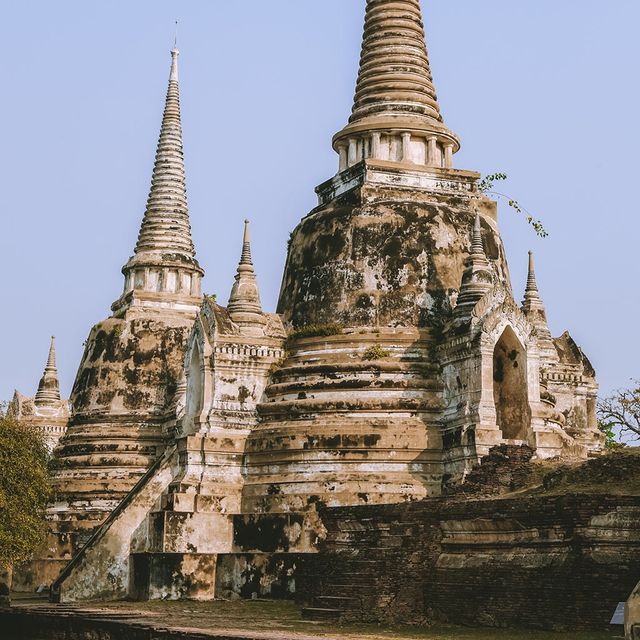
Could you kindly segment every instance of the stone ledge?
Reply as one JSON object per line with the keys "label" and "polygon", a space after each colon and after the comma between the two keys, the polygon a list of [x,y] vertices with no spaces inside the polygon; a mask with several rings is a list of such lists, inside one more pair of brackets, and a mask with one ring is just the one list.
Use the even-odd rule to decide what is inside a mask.
{"label": "stone ledge", "polygon": [[452,169],[442,169],[434,167],[423,167],[412,164],[401,164],[393,162],[365,160],[339,173],[329,180],[316,187],[319,201],[319,205],[324,205],[354,189],[359,188],[367,184],[433,192],[464,194],[477,194],[477,182],[481,175],[475,172]]}

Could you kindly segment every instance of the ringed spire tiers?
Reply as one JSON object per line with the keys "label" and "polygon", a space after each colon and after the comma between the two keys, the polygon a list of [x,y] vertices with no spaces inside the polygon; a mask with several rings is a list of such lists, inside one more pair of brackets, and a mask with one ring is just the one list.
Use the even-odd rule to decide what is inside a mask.
{"label": "ringed spire tiers", "polygon": [[266,320],[263,314],[256,276],[252,260],[249,233],[249,220],[245,220],[242,251],[240,260],[227,307],[231,319],[240,326],[264,325]]}
{"label": "ringed spire tiers", "polygon": [[178,79],[178,48],[171,49],[171,67],[164,111],[148,199],[134,254],[123,268],[125,286],[123,295],[111,308],[118,314],[131,307],[167,307],[168,302],[174,310],[196,311],[201,297],[201,280],[204,273],[196,260],[191,231],[187,201]]}
{"label": "ringed spire tiers", "polygon": [[529,250],[528,257],[528,274],[524,297],[522,304],[522,310],[536,328],[541,338],[545,340],[551,340],[551,335],[548,324],[545,307],[539,292],[535,273],[533,252]]}
{"label": "ringed spire tiers", "polygon": [[492,286],[490,264],[486,256],[482,239],[481,223],[480,216],[476,213],[472,234],[470,253],[466,261],[456,307],[456,315],[467,315],[471,313],[476,304]]}
{"label": "ringed spire tiers", "polygon": [[431,72],[427,51],[420,0],[367,0],[360,64],[352,113],[348,125],[333,138],[333,146],[340,156],[340,172],[366,158],[428,167],[453,168],[452,155],[460,149],[459,139],[444,125]]}
{"label": "ringed spire tiers", "polygon": [[36,406],[46,406],[61,400],[55,352],[55,338],[53,335],[51,339],[49,352],[47,362],[35,396],[34,402]]}

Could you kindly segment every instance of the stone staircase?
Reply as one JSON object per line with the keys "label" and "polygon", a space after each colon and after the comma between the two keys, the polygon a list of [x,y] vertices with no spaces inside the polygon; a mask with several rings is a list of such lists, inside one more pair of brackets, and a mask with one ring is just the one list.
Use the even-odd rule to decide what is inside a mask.
{"label": "stone staircase", "polygon": [[[303,588],[313,596],[302,612],[303,618],[310,620],[379,622],[382,609],[397,608],[399,612],[425,596],[416,586],[427,566],[412,561],[411,557],[424,555],[423,544],[439,546],[439,517],[427,500],[402,505],[372,506],[370,515],[362,517],[362,510],[346,508],[328,511],[332,513],[341,513],[340,517],[327,519],[328,532],[321,554],[325,559],[324,564],[312,567],[318,578],[310,577],[312,589]],[[462,486],[454,493],[473,496],[479,493],[498,494],[525,482],[533,452],[530,448],[518,442],[494,447],[468,477],[469,483]],[[405,567],[404,575],[399,575],[398,566]]]}
{"label": "stone staircase", "polygon": [[[306,620],[344,622],[355,619],[375,621],[375,611],[378,606],[379,580],[384,577],[387,563],[392,559],[393,553],[402,547],[410,533],[409,529],[401,523],[386,524],[365,518],[357,527],[329,532],[327,544],[335,554],[329,573],[322,578],[318,589],[310,604],[302,609],[302,617]],[[358,550],[354,555],[354,549]]]}

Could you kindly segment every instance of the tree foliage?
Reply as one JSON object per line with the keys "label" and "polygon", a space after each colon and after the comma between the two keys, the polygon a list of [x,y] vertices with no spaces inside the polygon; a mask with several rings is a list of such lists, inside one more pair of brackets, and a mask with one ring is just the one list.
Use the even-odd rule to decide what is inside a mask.
{"label": "tree foliage", "polygon": [[499,172],[484,177],[479,184],[479,190],[483,193],[497,197],[506,201],[508,205],[518,213],[525,216],[527,221],[532,227],[540,238],[544,238],[549,235],[540,220],[535,219],[533,215],[523,207],[522,207],[518,201],[503,193],[494,190],[494,186],[496,182],[506,181],[508,178],[507,174]]}
{"label": "tree foliage", "polygon": [[633,380],[629,389],[619,389],[608,396],[599,400],[597,411],[600,428],[607,436],[607,442],[614,445],[616,430],[623,440],[640,441],[640,380]]}
{"label": "tree foliage", "polygon": [[50,493],[50,485],[48,471],[48,452],[42,436],[35,429],[25,426],[0,410],[0,568],[28,560],[43,539],[45,531],[45,509]]}

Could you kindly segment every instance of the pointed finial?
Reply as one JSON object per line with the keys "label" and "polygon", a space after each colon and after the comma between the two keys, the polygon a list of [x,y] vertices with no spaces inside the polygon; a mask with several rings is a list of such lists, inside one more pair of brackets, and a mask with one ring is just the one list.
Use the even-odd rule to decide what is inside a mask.
{"label": "pointed finial", "polygon": [[55,336],[51,336],[49,353],[46,368],[51,369],[56,369],[55,344]]}
{"label": "pointed finial", "polygon": [[528,254],[529,258],[528,267],[528,277],[525,292],[538,292],[538,288],[535,274],[534,265],[534,259],[533,252],[529,250]]}
{"label": "pointed finial", "polygon": [[266,319],[262,312],[261,304],[255,272],[252,261],[250,246],[249,229],[249,220],[244,220],[244,227],[242,252],[227,308],[233,321],[243,326],[261,327],[266,323]]}
{"label": "pointed finial", "polygon": [[178,61],[179,51],[175,44],[174,47],[171,51],[172,61],[169,82],[178,82]]}
{"label": "pointed finial", "polygon": [[461,316],[467,316],[471,313],[478,302],[492,286],[492,276],[489,262],[486,256],[482,240],[480,215],[476,212],[473,228],[470,253],[464,262],[465,268],[463,274],[456,306],[456,315]]}
{"label": "pointed finial", "polygon": [[56,369],[55,346],[55,337],[51,336],[50,346],[47,361],[42,378],[41,378],[35,398],[35,405],[40,406],[46,405],[60,400],[60,394],[57,369]]}
{"label": "pointed finial", "polygon": [[541,340],[547,342],[547,346],[552,355],[555,354],[555,348],[547,341],[551,341],[551,335],[547,321],[545,308],[539,292],[535,274],[533,252],[529,250],[528,255],[528,275],[524,298],[522,304],[522,310],[535,327]]}
{"label": "pointed finial", "polygon": [[177,49],[178,31],[178,20],[176,20],[175,23],[175,30],[174,45],[174,49]]}
{"label": "pointed finial", "polygon": [[482,242],[481,227],[480,217],[478,213],[476,213],[472,238],[471,251],[471,255],[478,256],[485,256],[484,246]]}
{"label": "pointed finial", "polygon": [[240,265],[252,265],[252,258],[251,253],[249,231],[249,227],[250,221],[247,219],[245,219],[244,224],[243,247],[240,261]]}

